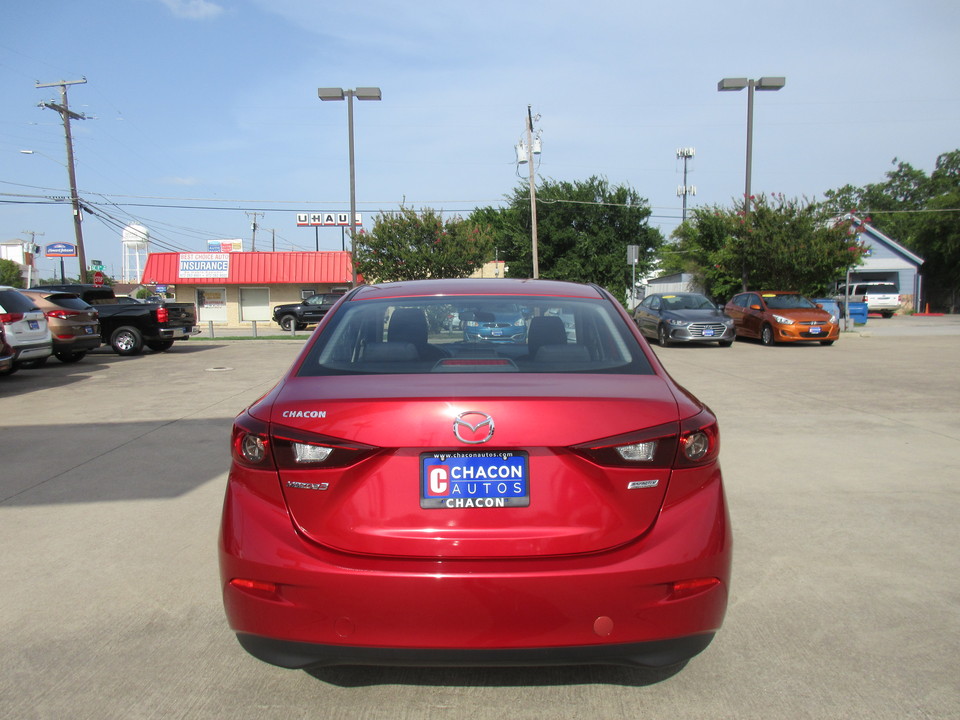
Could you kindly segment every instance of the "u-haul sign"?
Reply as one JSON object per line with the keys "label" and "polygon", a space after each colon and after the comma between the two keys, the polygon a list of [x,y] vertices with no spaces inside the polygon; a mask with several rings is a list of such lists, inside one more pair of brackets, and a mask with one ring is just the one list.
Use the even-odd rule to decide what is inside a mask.
{"label": "u-haul sign", "polygon": [[[298,227],[322,226],[349,226],[349,222],[350,212],[340,213],[327,212],[325,213],[297,213],[296,218],[296,223]],[[362,225],[361,213],[356,213],[355,218],[355,225],[359,226]]]}

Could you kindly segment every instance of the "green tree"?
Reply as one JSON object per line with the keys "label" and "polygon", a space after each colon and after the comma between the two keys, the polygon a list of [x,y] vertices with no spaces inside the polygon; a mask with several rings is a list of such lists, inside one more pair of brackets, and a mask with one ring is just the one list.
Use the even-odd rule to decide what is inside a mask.
{"label": "green tree", "polygon": [[[537,204],[538,268],[540,277],[561,280],[598,283],[623,300],[632,280],[632,268],[627,262],[627,245],[638,245],[639,254],[636,272],[638,276],[647,272],[653,260],[653,252],[664,242],[661,233],[648,225],[651,210],[646,200],[628,186],[611,186],[607,180],[594,176],[585,181],[563,182],[543,180],[536,190]],[[509,277],[532,278],[532,227],[528,186],[520,185],[507,198],[509,205],[503,209],[481,208],[470,217],[485,219],[494,230],[500,258],[507,261]]]}
{"label": "green tree", "polygon": [[694,208],[692,218],[674,232],[675,243],[663,253],[662,268],[667,272],[690,272],[711,297],[721,301],[741,290],[746,277],[748,288],[761,289],[794,290],[813,296],[827,292],[848,267],[859,263],[863,250],[852,241],[846,223],[838,225],[832,222],[833,214],[821,205],[810,201],[760,195],[754,198],[749,216],[745,218],[742,203],[730,209],[718,206]]}
{"label": "green tree", "polygon": [[386,282],[415,279],[468,277],[493,256],[493,238],[489,228],[458,216],[444,220],[439,213],[431,209],[424,209],[419,213],[411,208],[401,207],[397,213],[382,213],[376,217],[371,233],[357,236],[355,247],[357,271],[369,281]]}
{"label": "green tree", "polygon": [[24,288],[24,281],[22,275],[20,266],[14,261],[7,259],[0,259],[0,285],[5,285],[17,288]]}
{"label": "green tree", "polygon": [[837,213],[854,212],[880,231],[924,258],[920,271],[924,281],[925,294],[933,306],[955,310],[960,298],[960,173],[960,149],[938,155],[934,170],[929,176],[907,163],[894,159],[895,169],[887,172],[885,181],[858,187],[848,185],[825,193],[828,205]]}

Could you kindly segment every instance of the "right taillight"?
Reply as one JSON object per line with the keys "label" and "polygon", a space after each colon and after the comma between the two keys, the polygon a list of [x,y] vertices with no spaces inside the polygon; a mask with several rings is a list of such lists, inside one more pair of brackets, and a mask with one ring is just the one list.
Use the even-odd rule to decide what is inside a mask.
{"label": "right taillight", "polygon": [[679,423],[679,433],[677,423],[670,423],[625,434],[596,440],[592,442],[570,447],[572,451],[600,465],[616,467],[647,468],[686,468],[706,465],[715,461],[719,454],[719,432],[715,416],[707,409]]}
{"label": "right taillight", "polygon": [[697,415],[682,421],[680,435],[675,462],[675,467],[690,467],[708,464],[716,460],[719,454],[720,437],[716,417],[706,409]]}

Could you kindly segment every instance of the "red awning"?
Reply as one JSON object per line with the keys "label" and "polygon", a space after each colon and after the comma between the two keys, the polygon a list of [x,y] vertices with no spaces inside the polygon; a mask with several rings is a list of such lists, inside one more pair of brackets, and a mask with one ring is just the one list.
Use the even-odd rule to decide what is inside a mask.
{"label": "red awning", "polygon": [[352,279],[350,253],[339,251],[323,252],[242,252],[220,253],[150,253],[141,279],[144,284],[184,284],[199,285],[276,284],[350,283]]}

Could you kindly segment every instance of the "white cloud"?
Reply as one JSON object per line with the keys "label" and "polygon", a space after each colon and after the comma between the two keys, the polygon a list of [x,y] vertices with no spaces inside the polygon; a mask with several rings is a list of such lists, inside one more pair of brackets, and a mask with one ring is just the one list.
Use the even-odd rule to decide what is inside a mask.
{"label": "white cloud", "polygon": [[194,20],[200,20],[212,18],[219,16],[224,10],[222,6],[207,0],[160,0],[176,17]]}

